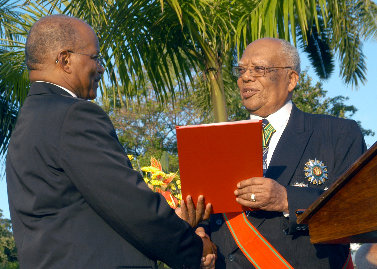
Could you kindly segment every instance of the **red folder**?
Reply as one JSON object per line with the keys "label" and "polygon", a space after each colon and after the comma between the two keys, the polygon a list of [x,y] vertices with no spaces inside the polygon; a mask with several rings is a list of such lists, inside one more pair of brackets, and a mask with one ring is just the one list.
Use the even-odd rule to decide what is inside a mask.
{"label": "red folder", "polygon": [[218,123],[176,127],[182,195],[184,199],[187,195],[191,195],[196,203],[198,195],[204,195],[206,203],[212,203],[214,213],[233,212],[240,212],[247,209],[238,204],[235,200],[234,191],[238,182],[251,177],[258,177],[263,175],[262,130],[261,121],[255,120],[245,120],[243,121]]}

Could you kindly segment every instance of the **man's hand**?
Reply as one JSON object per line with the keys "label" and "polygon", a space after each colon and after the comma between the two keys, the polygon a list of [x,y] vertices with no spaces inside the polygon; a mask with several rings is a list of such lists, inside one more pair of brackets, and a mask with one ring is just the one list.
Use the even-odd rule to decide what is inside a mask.
{"label": "man's hand", "polygon": [[237,190],[233,191],[236,196],[236,201],[240,204],[247,207],[255,209],[259,209],[269,211],[288,212],[288,206],[287,193],[286,188],[281,185],[274,180],[269,178],[257,177],[253,178],[247,179],[242,181],[237,184]]}
{"label": "man's hand", "polygon": [[196,227],[200,221],[208,219],[212,210],[212,206],[209,202],[205,207],[204,200],[204,196],[202,195],[201,194],[198,198],[196,209],[190,194],[186,198],[186,204],[184,200],[181,201],[181,207],[177,208],[175,211],[178,216],[182,219],[189,223],[191,227]]}
{"label": "man's hand", "polygon": [[201,262],[201,268],[206,269],[214,269],[215,267],[215,262],[217,258],[217,248],[210,240],[209,236],[207,235],[202,227],[198,227],[195,232],[198,235],[202,238],[203,244],[203,254]]}

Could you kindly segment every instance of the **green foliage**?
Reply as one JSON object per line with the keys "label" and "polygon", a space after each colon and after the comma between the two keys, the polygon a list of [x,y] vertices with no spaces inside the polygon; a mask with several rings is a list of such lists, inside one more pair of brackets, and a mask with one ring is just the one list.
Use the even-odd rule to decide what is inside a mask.
{"label": "green foliage", "polygon": [[[125,106],[121,107],[118,101],[114,109],[104,100],[101,105],[109,115],[117,131],[120,143],[123,145],[127,153],[136,156],[139,166],[150,166],[150,157],[154,157],[162,160],[162,164],[165,165],[164,169],[171,171],[178,171],[177,149],[175,133],[175,127],[181,125],[197,124],[201,123],[206,119],[194,108],[195,100],[192,95],[184,94],[178,96],[172,101],[161,104],[151,92],[147,97],[132,98],[123,100]],[[165,167],[168,163],[169,167]]]}
{"label": "green foliage", "polygon": [[318,76],[322,79],[326,79],[330,77],[333,72],[335,65],[334,66],[333,54],[334,54],[330,46],[330,29],[328,29],[324,26],[324,22],[320,16],[318,22],[319,30],[314,26],[307,30],[306,35],[308,39],[306,43],[302,38],[302,35],[299,35],[299,38],[302,48],[307,55]]}
{"label": "green foliage", "polygon": [[[341,60],[340,75],[346,83],[357,87],[360,81],[363,85],[366,80],[366,68],[365,57],[362,51],[362,41],[361,30],[363,23],[360,19],[359,14],[360,14],[358,6],[365,4],[372,1],[358,0],[351,1],[329,1],[328,6],[335,11],[330,16],[329,24],[332,30],[330,35],[331,45]],[[374,12],[371,8],[369,12]],[[350,55],[352,55],[352,61]]]}
{"label": "green foliage", "polygon": [[0,95],[0,155],[4,154],[6,150],[6,146],[4,145],[7,145],[10,137],[11,132],[16,121],[17,109],[16,105],[15,105],[8,101],[5,97]]}
{"label": "green foliage", "polygon": [[14,239],[12,234],[11,223],[9,219],[5,219],[2,214],[2,210],[0,208],[0,269],[14,269],[19,268],[18,262],[17,259],[17,252]]}
{"label": "green foliage", "polygon": [[[118,1],[90,0],[74,0],[70,1],[52,0],[18,1],[0,0],[0,61],[0,93],[9,103],[8,107],[20,107],[28,90],[28,78],[25,66],[23,53],[25,38],[32,24],[39,18],[50,14],[59,13],[80,17],[93,26],[100,39],[101,51],[107,62],[106,73],[101,85],[102,96],[119,101],[121,106],[123,97],[148,96],[151,90],[156,99],[161,102],[187,91],[196,76],[201,76],[203,92],[210,92],[211,107],[216,116],[215,120],[226,120],[225,97],[233,94],[232,89],[227,87],[226,77],[233,60],[238,58],[247,44],[258,38],[265,37],[280,37],[288,40],[292,37],[293,43],[298,38],[304,48],[313,58],[312,62],[319,74],[328,77],[332,71],[331,64],[333,55],[337,55],[342,66],[341,75],[347,83],[357,85],[364,82],[366,69],[364,56],[362,52],[362,40],[375,36],[377,7],[375,3],[369,0],[315,0],[311,1],[297,0],[284,1],[270,0],[253,1],[247,0],[232,1],[224,0],[211,1],[205,0],[122,0]],[[12,125],[2,126],[8,138]],[[7,137],[1,146],[6,149]],[[105,81],[111,83],[111,87],[105,87]],[[10,118],[11,112],[5,116]]]}
{"label": "green foliage", "polygon": [[0,0],[0,155],[4,154],[14,125],[18,109],[26,95],[28,87],[28,81],[24,63],[23,65],[24,57],[23,52],[15,52],[13,48],[20,46],[24,41],[16,23],[20,20],[20,13],[16,9],[16,5],[14,1],[4,0]]}

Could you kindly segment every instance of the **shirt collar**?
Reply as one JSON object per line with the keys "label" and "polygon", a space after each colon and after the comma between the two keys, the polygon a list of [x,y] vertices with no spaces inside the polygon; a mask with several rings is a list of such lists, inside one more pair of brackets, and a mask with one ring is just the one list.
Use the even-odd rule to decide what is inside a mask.
{"label": "shirt collar", "polygon": [[[284,129],[289,119],[292,109],[293,104],[291,100],[287,101],[283,107],[282,107],[277,111],[272,114],[271,114],[266,118],[276,131],[280,131],[280,130]],[[253,119],[262,120],[263,118],[259,116],[250,114],[250,119]]]}
{"label": "shirt collar", "polygon": [[72,96],[76,98],[77,98],[77,95],[64,87],[61,86],[50,82],[44,81],[34,81],[37,82],[42,82],[51,84],[56,86],[62,89],[68,93]]}

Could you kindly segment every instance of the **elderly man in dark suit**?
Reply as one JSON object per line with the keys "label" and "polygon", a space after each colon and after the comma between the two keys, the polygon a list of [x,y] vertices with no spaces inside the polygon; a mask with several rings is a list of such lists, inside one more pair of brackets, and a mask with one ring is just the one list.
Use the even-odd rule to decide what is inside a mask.
{"label": "elderly man in dark suit", "polygon": [[238,65],[234,68],[243,104],[250,113],[252,119],[260,119],[264,128],[264,177],[255,177],[239,182],[234,191],[236,202],[251,209],[241,215],[232,214],[212,215],[209,222],[204,227],[217,247],[219,257],[216,263],[216,268],[347,268],[351,268],[349,245],[314,245],[310,243],[307,225],[297,225],[295,211],[299,209],[305,209],[323,193],[366,149],[362,134],[356,122],[325,115],[314,115],[302,112],[291,102],[292,93],[298,81],[300,70],[300,60],[296,49],[284,40],[265,38],[254,41],[246,48]]}
{"label": "elderly man in dark suit", "polygon": [[8,151],[6,169],[10,210],[21,268],[33,269],[44,268],[155,268],[157,258],[174,268],[196,268],[209,266],[214,257],[209,239],[197,236],[189,224],[179,218],[166,202],[162,196],[151,191],[137,172],[133,170],[107,114],[97,105],[86,100],[95,98],[98,85],[104,70],[99,53],[98,39],[90,26],[77,18],[60,15],[41,18],[31,29],[26,42],[26,62],[32,84],[28,95],[19,114],[18,120],[12,136]]}

